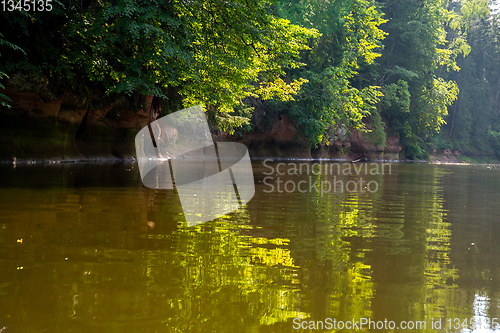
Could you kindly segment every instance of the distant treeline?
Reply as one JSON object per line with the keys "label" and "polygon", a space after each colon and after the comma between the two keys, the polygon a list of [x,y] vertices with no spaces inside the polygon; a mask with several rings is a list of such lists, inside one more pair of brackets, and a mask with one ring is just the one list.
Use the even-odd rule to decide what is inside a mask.
{"label": "distant treeline", "polygon": [[[500,91],[500,21],[497,15],[490,13],[488,0],[384,0],[276,0],[175,0],[51,1],[51,10],[35,11],[14,0],[0,14],[0,73],[3,85],[44,91],[43,97],[48,100],[70,93],[93,108],[102,107],[124,97],[132,107],[141,108],[144,95],[153,95],[164,113],[200,103],[204,105],[209,120],[216,129],[235,135],[267,129],[282,113],[288,115],[298,130],[298,137],[315,145],[330,145],[340,131],[356,129],[363,131],[373,144],[385,146],[386,136],[399,135],[407,158],[424,158],[435,149],[457,149],[466,154],[500,156],[500,121],[498,104]],[[2,94],[4,107],[8,107],[9,99]]]}

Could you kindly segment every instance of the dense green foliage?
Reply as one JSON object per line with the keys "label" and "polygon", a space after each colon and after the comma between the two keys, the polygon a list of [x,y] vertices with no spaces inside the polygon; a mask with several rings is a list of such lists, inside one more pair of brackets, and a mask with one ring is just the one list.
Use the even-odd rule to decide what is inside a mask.
{"label": "dense green foliage", "polygon": [[[77,95],[94,107],[124,96],[139,109],[142,96],[151,95],[165,102],[162,112],[168,113],[184,106],[203,104],[210,121],[220,130],[234,134],[236,129],[261,130],[284,114],[291,118],[299,132],[298,138],[307,140],[314,145],[331,144],[342,131],[360,130],[374,144],[384,147],[387,136],[399,135],[406,157],[423,158],[434,149],[455,148],[465,153],[500,154],[500,123],[498,116],[499,76],[499,18],[490,13],[487,0],[442,1],[438,0],[400,1],[396,0],[309,0],[275,1],[237,0],[107,1],[56,1],[51,12],[2,12],[0,23],[0,76],[6,84],[20,78],[29,86],[50,88],[44,98],[48,99],[68,93]],[[1,94],[4,106],[9,101]]]}
{"label": "dense green foliage", "polygon": [[500,70],[498,65],[500,61],[500,50],[499,46],[500,36],[500,20],[497,13],[468,21],[468,39],[471,46],[471,51],[468,57],[459,60],[460,71],[451,76],[458,84],[461,89],[457,102],[450,110],[450,116],[448,120],[447,130],[441,135],[437,141],[441,148],[456,148],[472,156],[487,155],[493,155],[500,156],[500,148],[499,133],[500,129],[498,100],[500,88]]}
{"label": "dense green foliage", "polygon": [[375,51],[382,46],[381,41],[386,34],[378,26],[383,23],[382,14],[373,1],[358,0],[349,2],[296,1],[280,3],[280,14],[300,25],[317,27],[322,35],[319,39],[311,41],[311,50],[304,52],[302,58],[307,65],[290,73],[290,77],[303,77],[309,81],[294,101],[277,106],[279,111],[285,110],[294,119],[304,135],[314,144],[327,143],[333,138],[339,128],[350,128],[359,129],[364,128],[363,120],[374,108],[381,94],[376,86],[366,85],[359,89],[351,84],[353,77],[359,73],[355,72],[361,64],[372,64],[380,54]]}
{"label": "dense green foliage", "polygon": [[0,25],[6,40],[15,44],[26,52],[25,56],[13,49],[1,52],[3,60],[0,70],[10,73],[27,72],[35,76],[47,78],[55,93],[89,91],[94,89],[111,98],[121,95],[148,95],[171,100],[176,106],[203,103],[221,129],[228,131],[249,121],[238,115],[246,109],[242,100],[248,96],[287,99],[299,89],[303,81],[299,80],[285,83],[280,76],[285,68],[293,68],[301,65],[297,59],[300,51],[308,48],[308,39],[317,36],[317,31],[293,25],[270,12],[271,3],[264,1],[158,1],[124,1],[59,1],[51,12],[4,12]]}

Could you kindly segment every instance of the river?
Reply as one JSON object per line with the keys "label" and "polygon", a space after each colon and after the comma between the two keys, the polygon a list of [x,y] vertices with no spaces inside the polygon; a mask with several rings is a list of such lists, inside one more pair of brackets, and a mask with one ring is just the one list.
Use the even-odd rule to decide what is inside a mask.
{"label": "river", "polygon": [[[137,166],[133,164],[65,164],[10,166],[0,168],[0,329],[1,333],[83,332],[298,332],[333,323],[347,325],[366,323],[359,331],[392,331],[373,327],[393,322],[396,331],[404,325],[426,325],[412,331],[434,331],[438,321],[443,331],[488,331],[500,321],[500,280],[500,168],[482,166],[410,164],[392,164],[383,171],[374,172],[374,164],[355,164],[365,168],[344,172],[349,166],[340,162],[335,174],[320,173],[294,174],[287,162],[281,165],[256,161],[253,165],[255,180],[255,196],[246,206],[213,221],[187,228],[178,195],[172,190],[154,190],[143,187]],[[333,179],[349,186],[321,192],[316,185]]]}

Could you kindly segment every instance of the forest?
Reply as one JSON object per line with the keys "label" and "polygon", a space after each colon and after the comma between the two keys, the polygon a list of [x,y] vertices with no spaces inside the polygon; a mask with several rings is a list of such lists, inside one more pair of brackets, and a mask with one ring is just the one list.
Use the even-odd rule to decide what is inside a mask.
{"label": "forest", "polygon": [[[340,133],[358,130],[375,145],[384,146],[388,136],[399,136],[404,157],[411,159],[425,159],[433,152],[446,149],[459,150],[463,155],[500,158],[500,42],[500,15],[493,10],[495,4],[484,0],[290,0],[139,0],[77,0],[51,1],[51,10],[23,10],[20,1],[6,1],[0,14],[0,88],[15,84],[30,87],[43,87],[42,99],[49,101],[65,94],[93,108],[104,108],[119,99],[138,110],[143,107],[144,96],[152,96],[154,109],[164,115],[188,106],[203,104],[213,131],[221,131],[237,137],[244,133],[261,131],[282,115],[287,115],[297,129],[297,137],[310,143],[313,147],[330,145]],[[2,108],[10,108],[10,98],[0,90]]]}

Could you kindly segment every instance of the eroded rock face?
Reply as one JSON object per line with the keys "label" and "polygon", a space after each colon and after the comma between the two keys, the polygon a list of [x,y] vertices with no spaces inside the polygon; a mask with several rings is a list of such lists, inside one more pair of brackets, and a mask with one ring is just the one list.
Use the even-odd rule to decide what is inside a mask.
{"label": "eroded rock face", "polygon": [[[143,110],[135,112],[117,105],[106,108],[90,109],[88,101],[82,100],[74,96],[66,95],[56,98],[51,96],[48,101],[46,96],[37,92],[27,91],[18,91],[8,88],[1,92],[10,98],[11,109],[0,108],[0,160],[27,159],[33,160],[56,159],[75,159],[121,157],[132,157],[134,153],[134,143],[133,138],[138,129],[146,125],[149,119],[149,114]],[[152,96],[147,102],[151,103]]]}
{"label": "eroded rock face", "polygon": [[398,160],[402,148],[401,147],[399,134],[395,136],[387,137],[385,146],[371,144],[367,138],[360,132],[354,129],[351,134],[349,139],[351,143],[350,155],[353,159],[382,160]]}
{"label": "eroded rock face", "polygon": [[321,145],[317,147],[312,147],[305,138],[299,138],[295,127],[291,119],[286,116],[282,116],[280,120],[274,123],[271,130],[267,132],[244,134],[242,142],[248,146],[252,157],[262,158],[271,157],[315,159],[376,160],[399,160],[400,156],[401,148],[399,135],[387,137],[385,146],[375,145],[371,144],[360,131],[352,130],[349,135],[345,129],[340,129],[336,135],[330,138],[330,143]]}
{"label": "eroded rock face", "polygon": [[274,123],[271,132],[269,136],[278,142],[283,142],[281,143],[289,142],[293,141],[295,137],[297,132],[295,127],[289,117],[283,114],[280,121]]}
{"label": "eroded rock face", "polygon": [[37,117],[59,117],[59,112],[63,98],[56,99],[44,102],[38,92],[20,92],[8,89],[7,88],[4,92],[12,101],[8,103],[13,107],[9,110],[1,110],[5,112],[12,114],[18,113],[26,116]]}
{"label": "eroded rock face", "polygon": [[442,163],[459,163],[460,151],[456,150],[452,152],[451,149],[446,149],[442,152],[438,152],[435,148],[430,158],[431,163],[439,164]]}
{"label": "eroded rock face", "polygon": [[[89,101],[76,96],[66,95],[58,97],[36,91],[21,91],[7,88],[3,93],[11,98],[11,109],[0,108],[0,160],[27,159],[55,159],[116,158],[131,157],[135,156],[134,138],[137,131],[156,119],[149,111],[153,102],[153,96],[145,96],[142,101],[143,109],[135,110],[122,101],[118,101],[107,107],[89,108]],[[401,149],[399,136],[388,137],[385,147],[372,145],[359,131],[352,131],[350,135],[342,131],[330,139],[330,144],[314,147],[298,134],[292,119],[283,114],[267,132],[244,134],[240,142],[246,144],[252,157],[257,158],[288,158],[309,159],[313,158],[359,160],[398,159]],[[223,133],[213,137],[215,141],[235,140]]]}
{"label": "eroded rock face", "polygon": [[250,155],[254,158],[282,158],[311,159],[311,144],[306,142],[306,140],[297,137],[297,130],[290,118],[286,115],[282,115],[279,120],[274,123],[270,131],[258,133],[250,133],[244,134],[241,142],[248,146]]}

